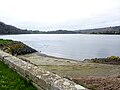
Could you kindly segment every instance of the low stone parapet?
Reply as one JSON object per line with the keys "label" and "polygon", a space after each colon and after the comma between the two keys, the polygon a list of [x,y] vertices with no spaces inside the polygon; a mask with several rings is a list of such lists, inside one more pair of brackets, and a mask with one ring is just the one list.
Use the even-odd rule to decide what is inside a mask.
{"label": "low stone parapet", "polygon": [[21,75],[27,79],[31,80],[35,86],[37,86],[38,89],[41,90],[41,89],[46,90],[88,90],[82,86],[77,84],[72,81],[69,80],[65,78],[63,78],[56,74],[50,73],[52,72],[47,71],[42,68],[36,66],[20,59],[11,55],[0,50],[0,59],[11,68]]}

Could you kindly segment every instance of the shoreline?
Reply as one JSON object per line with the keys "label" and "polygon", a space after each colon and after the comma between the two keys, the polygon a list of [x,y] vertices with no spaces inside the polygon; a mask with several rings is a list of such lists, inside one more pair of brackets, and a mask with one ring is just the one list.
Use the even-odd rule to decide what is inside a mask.
{"label": "shoreline", "polygon": [[49,55],[39,52],[35,52],[36,54],[44,57],[48,57],[57,59],[61,59],[73,61],[80,62],[82,62],[86,59],[80,60],[67,58],[56,56],[52,55],[54,56],[50,55]]}
{"label": "shoreline", "polygon": [[73,59],[59,58],[60,57],[51,56],[38,52],[33,52],[35,53],[31,53],[23,55],[18,55],[17,57],[24,60],[29,62],[35,65],[39,65],[37,66],[42,65],[73,65],[74,64],[75,65],[81,63],[82,63],[82,61],[78,61]]}

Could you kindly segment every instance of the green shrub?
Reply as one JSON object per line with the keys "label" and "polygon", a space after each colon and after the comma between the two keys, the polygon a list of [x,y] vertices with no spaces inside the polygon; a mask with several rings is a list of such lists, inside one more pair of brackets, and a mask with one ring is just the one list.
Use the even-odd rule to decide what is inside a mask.
{"label": "green shrub", "polygon": [[109,56],[111,57],[107,57],[107,59],[112,60],[119,60],[120,58],[117,56]]}

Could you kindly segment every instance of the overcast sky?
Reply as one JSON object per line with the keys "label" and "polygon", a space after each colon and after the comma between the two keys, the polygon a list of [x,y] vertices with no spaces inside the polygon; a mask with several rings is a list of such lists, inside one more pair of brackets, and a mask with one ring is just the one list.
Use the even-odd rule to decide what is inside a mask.
{"label": "overcast sky", "polygon": [[6,23],[6,24],[10,24],[23,29],[41,30],[56,30],[61,29],[74,30],[91,28],[104,27],[109,26],[113,26],[120,25],[120,0],[0,0],[0,21],[2,21]]}

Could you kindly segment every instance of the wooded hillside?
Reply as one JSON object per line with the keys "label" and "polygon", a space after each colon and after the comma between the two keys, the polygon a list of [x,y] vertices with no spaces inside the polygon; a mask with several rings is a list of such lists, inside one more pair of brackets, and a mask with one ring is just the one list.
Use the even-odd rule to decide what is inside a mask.
{"label": "wooded hillside", "polygon": [[33,32],[27,30],[23,30],[11,25],[8,25],[0,21],[0,34],[29,34]]}

